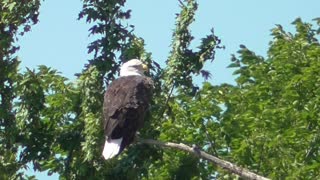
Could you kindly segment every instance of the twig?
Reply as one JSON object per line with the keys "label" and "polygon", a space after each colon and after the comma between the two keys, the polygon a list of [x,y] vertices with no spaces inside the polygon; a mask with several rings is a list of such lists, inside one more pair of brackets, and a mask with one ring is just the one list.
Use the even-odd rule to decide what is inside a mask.
{"label": "twig", "polygon": [[162,112],[160,114],[162,115],[160,117],[162,118],[164,114],[165,113],[167,108],[169,104],[169,101],[173,92],[175,86],[173,84],[172,86],[169,93],[165,103],[165,105]]}
{"label": "twig", "polygon": [[178,0],[181,6],[185,8],[186,8],[186,5],[180,0]]}
{"label": "twig", "polygon": [[187,152],[209,161],[227,170],[244,178],[252,180],[269,180],[268,178],[258,175],[244,168],[242,168],[224,160],[222,160],[203,151],[197,148],[190,147],[184,144],[180,143],[179,144],[170,142],[163,142],[155,140],[149,139],[144,139],[138,138],[138,143],[148,144],[153,145],[178,149]]}

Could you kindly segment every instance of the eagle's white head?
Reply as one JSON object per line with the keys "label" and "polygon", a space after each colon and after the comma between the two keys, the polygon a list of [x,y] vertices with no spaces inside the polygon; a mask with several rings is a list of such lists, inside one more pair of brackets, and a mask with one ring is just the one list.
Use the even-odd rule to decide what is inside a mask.
{"label": "eagle's white head", "polygon": [[131,59],[123,64],[120,68],[120,76],[131,76],[133,75],[144,76],[144,72],[147,70],[147,66],[140,61],[141,60],[135,59]]}

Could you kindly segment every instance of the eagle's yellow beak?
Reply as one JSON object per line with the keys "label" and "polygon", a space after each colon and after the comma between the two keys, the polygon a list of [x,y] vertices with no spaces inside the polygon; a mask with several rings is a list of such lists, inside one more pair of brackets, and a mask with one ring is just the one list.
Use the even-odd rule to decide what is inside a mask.
{"label": "eagle's yellow beak", "polygon": [[147,65],[146,64],[142,64],[142,67],[145,72],[149,72],[147,71],[149,70]]}

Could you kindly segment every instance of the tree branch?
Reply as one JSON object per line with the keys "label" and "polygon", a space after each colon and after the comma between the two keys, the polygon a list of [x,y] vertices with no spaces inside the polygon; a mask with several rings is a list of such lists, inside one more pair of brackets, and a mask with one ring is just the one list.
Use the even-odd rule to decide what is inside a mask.
{"label": "tree branch", "polygon": [[145,139],[137,138],[138,143],[154,145],[182,150],[183,151],[188,152],[196,156],[206,160],[227,170],[244,178],[252,180],[269,180],[269,179],[262,176],[256,174],[244,168],[242,168],[224,160],[222,160],[203,151],[198,148],[194,147],[190,147],[184,144],[180,143],[179,144],[170,142],[163,142],[155,140],[149,139]]}
{"label": "tree branch", "polygon": [[162,118],[164,114],[165,113],[167,108],[169,104],[169,100],[170,100],[172,94],[175,87],[173,84],[172,86],[166,100],[165,105],[163,109],[163,110],[160,115],[162,115],[160,117]]}

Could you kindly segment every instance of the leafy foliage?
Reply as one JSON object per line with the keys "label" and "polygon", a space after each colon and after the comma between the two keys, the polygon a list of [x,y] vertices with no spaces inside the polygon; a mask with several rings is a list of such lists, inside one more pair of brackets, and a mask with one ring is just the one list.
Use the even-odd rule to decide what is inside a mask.
{"label": "leafy foliage", "polygon": [[202,69],[205,62],[210,59],[213,60],[215,52],[214,49],[219,47],[220,41],[217,36],[215,36],[212,28],[211,34],[204,38],[203,38],[198,52],[195,52],[191,49],[189,47],[191,43],[194,38],[191,34],[189,27],[194,20],[194,15],[198,5],[195,1],[189,0],[186,5],[181,4],[181,13],[177,15],[176,20],[176,28],[173,34],[172,50],[167,61],[168,66],[166,69],[164,77],[165,83],[170,87],[182,87],[190,91],[194,86],[192,82],[192,74],[199,74]]}
{"label": "leafy foliage", "polygon": [[239,52],[240,58],[234,60],[237,65],[235,72],[238,76],[236,80],[238,85],[232,88],[230,93],[226,93],[224,98],[226,109],[224,113],[224,121],[228,123],[230,138],[228,143],[231,151],[231,158],[235,161],[275,179],[292,178],[302,178],[313,179],[319,177],[318,147],[319,113],[318,105],[319,79],[319,55],[320,47],[315,31],[310,24],[302,22],[299,18],[292,23],[296,26],[296,34],[286,33],[280,25],[279,25],[271,31],[274,38],[270,45],[267,59],[262,58],[246,48],[242,47]]}
{"label": "leafy foliage", "polygon": [[132,37],[131,31],[127,27],[123,25],[123,21],[130,17],[130,10],[124,11],[123,7],[125,3],[125,0],[115,0],[111,1],[105,0],[100,1],[94,0],[83,0],[83,10],[79,14],[79,19],[85,18],[88,23],[94,22],[96,24],[92,26],[89,30],[91,35],[95,35],[99,37],[98,39],[89,44],[88,49],[88,53],[94,53],[94,58],[90,60],[86,67],[93,65],[97,68],[97,70],[103,74],[107,73],[106,80],[108,81],[113,80],[118,68],[119,68],[119,63],[117,59],[117,53],[120,53],[120,60],[125,61],[122,57],[121,53],[125,50],[128,44]]}
{"label": "leafy foliage", "polygon": [[167,60],[167,66],[162,68],[152,58],[151,53],[146,51],[143,39],[134,35],[134,26],[125,26],[126,21],[130,18],[130,10],[124,10],[125,0],[83,0],[83,9],[78,16],[93,24],[89,34],[99,38],[88,45],[88,53],[94,54],[75,82],[71,82],[57,71],[42,65],[36,70],[28,69],[24,72],[18,72],[19,62],[13,54],[19,49],[15,45],[18,35],[28,31],[31,25],[37,22],[39,1],[31,1],[27,3],[11,0],[3,0],[0,7],[0,136],[0,179],[19,178],[35,179],[23,175],[22,169],[27,168],[30,162],[35,171],[48,171],[49,175],[55,172],[59,174],[61,179],[160,179],[231,179],[235,177],[219,167],[180,151],[159,148],[141,144],[132,145],[118,157],[109,161],[102,160],[101,152],[104,139],[101,126],[103,94],[108,85],[117,75],[118,67],[123,61],[133,58],[139,58],[147,64],[151,70],[148,74],[155,81],[155,91],[150,113],[147,117],[144,128],[140,132],[140,136],[198,146],[211,154],[230,161],[273,179],[295,178],[318,179],[320,175],[319,150],[320,87],[319,60],[320,49],[319,40],[319,20],[315,19],[318,25],[316,29],[310,24],[297,19],[292,24],[297,28],[295,33],[286,32],[279,24],[272,31],[273,40],[270,45],[267,57],[257,55],[242,44],[237,56],[232,54],[230,67],[235,69],[236,85],[221,84],[215,87],[206,81],[199,89],[192,80],[193,75],[201,74],[207,79],[211,73],[203,69],[204,63],[214,59],[216,49],[222,48],[219,39],[212,29],[210,34],[202,39],[197,50],[191,49],[190,45],[194,38],[189,30],[198,6],[195,0],[180,1],[181,11],[176,18],[176,28],[173,32],[171,50]]}
{"label": "leafy foliage", "polygon": [[15,110],[13,106],[14,99],[16,96],[16,88],[19,77],[18,72],[18,68],[19,62],[13,54],[20,48],[13,44],[16,42],[18,33],[22,35],[26,32],[30,30],[30,25],[37,23],[38,9],[41,1],[35,0],[29,1],[24,3],[24,2],[9,0],[4,0],[0,2],[0,178],[3,179],[22,177],[22,174],[17,172],[22,164],[16,163],[16,155],[18,151],[17,136],[18,130],[15,115]]}

